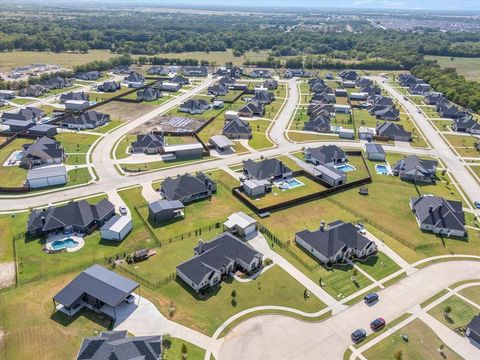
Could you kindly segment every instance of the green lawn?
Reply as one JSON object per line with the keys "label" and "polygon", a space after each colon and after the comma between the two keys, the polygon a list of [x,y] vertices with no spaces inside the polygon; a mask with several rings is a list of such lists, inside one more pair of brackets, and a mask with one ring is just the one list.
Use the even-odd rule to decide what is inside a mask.
{"label": "green lawn", "polygon": [[[363,353],[366,358],[373,360],[379,359],[386,360],[395,359],[394,355],[400,351],[402,356],[401,359],[406,360],[445,360],[443,359],[453,360],[462,359],[446,345],[443,349],[446,358],[443,358],[437,349],[442,345],[442,341],[435,333],[432,329],[420,320],[416,319]],[[405,342],[401,335],[408,335],[409,341]]]}
{"label": "green lawn", "polygon": [[395,262],[382,252],[378,252],[376,256],[370,258],[365,261],[357,261],[356,263],[361,269],[365,271],[376,280],[380,280],[393,273],[400,270],[400,266],[395,263]]}
{"label": "green lawn", "polygon": [[480,61],[480,58],[465,58],[459,57],[439,56],[435,56],[427,55],[426,58],[428,60],[436,60],[441,67],[446,67],[455,68],[459,74],[465,76],[469,80],[480,81],[480,69],[478,65]]}
{"label": "green lawn", "polygon": [[118,120],[111,120],[111,121],[104,125],[95,129],[91,130],[90,131],[102,134],[104,134],[112,130],[125,124],[126,122]]}
{"label": "green lawn", "polygon": [[218,100],[229,102],[231,102],[237,98],[242,94],[243,94],[243,91],[239,90],[231,90],[224,96],[216,96],[215,99]]}
{"label": "green lawn", "polygon": [[375,128],[377,123],[377,119],[368,112],[367,110],[354,108],[356,109],[353,109],[353,115],[357,131],[359,127],[363,126]]}
{"label": "green lawn", "polygon": [[274,100],[272,103],[265,106],[265,112],[264,117],[270,119],[275,119],[276,117],[283,105],[284,101],[283,99],[277,99],[279,100]]}
{"label": "green lawn", "polygon": [[[181,339],[175,338],[170,338],[169,341],[168,347],[166,346],[165,335],[163,339],[162,359],[175,360],[183,360],[187,359],[192,360],[200,360],[204,359],[205,354],[205,350],[195,345]],[[183,345],[185,345],[187,350],[186,355],[186,359],[183,355],[182,350]]]}
{"label": "green lawn", "polygon": [[88,183],[91,179],[91,176],[89,172],[88,168],[78,168],[80,169],[75,169],[69,170],[67,174],[68,178],[68,182],[67,182],[66,186],[72,186],[77,185],[84,184]]}
{"label": "green lawn", "polygon": [[30,103],[34,101],[34,100],[26,98],[13,98],[15,99],[11,99],[8,101],[16,104],[19,105],[25,105]]}
{"label": "green lawn", "polygon": [[8,216],[1,216],[0,219],[0,263],[14,261],[14,254],[12,238],[13,234],[12,235],[13,228],[11,225],[12,221],[12,217],[7,215]]}
{"label": "green lawn", "polygon": [[81,165],[86,164],[86,154],[68,154],[65,163],[67,165]]}
{"label": "green lawn", "polygon": [[320,141],[334,141],[338,140],[338,135],[332,135],[334,136],[322,134],[303,133],[297,132],[287,132],[288,136],[292,141],[299,142]]}
{"label": "green lawn", "polygon": [[22,150],[22,144],[28,144],[34,141],[30,139],[25,139],[19,138],[14,140],[6,146],[0,150],[0,186],[9,187],[21,187],[26,179],[27,174],[28,170],[21,168],[17,166],[3,166],[3,164],[14,151]]}
{"label": "green lawn", "polygon": [[480,307],[480,286],[474,286],[463,289],[459,292],[460,294],[479,305]]}
{"label": "green lawn", "polygon": [[434,106],[424,105],[418,107],[430,118],[441,118],[440,114],[437,112]]}
{"label": "green lawn", "polygon": [[414,103],[414,104],[418,105],[422,105],[424,104],[423,99],[424,101],[424,97],[420,95],[412,95],[408,96],[408,99]]}
{"label": "green lawn", "polygon": [[253,120],[249,122],[252,129],[252,138],[248,142],[251,147],[257,150],[268,148],[273,146],[273,144],[266,135],[269,127],[271,126],[272,122],[267,120]]}
{"label": "green lawn", "polygon": [[[177,166],[202,161],[206,161],[211,157],[205,157],[203,158],[195,159],[181,160],[161,161],[163,160],[141,163],[131,163],[119,164],[124,171],[129,172],[141,172],[160,169],[173,166]],[[150,156],[155,156],[154,154]]]}
{"label": "green lawn", "polygon": [[450,134],[446,134],[445,137],[452,147],[458,152],[460,156],[465,157],[480,157],[480,152],[475,148],[475,144],[477,139],[473,136],[466,136]]}
{"label": "green lawn", "polygon": [[64,149],[65,153],[71,153],[69,154],[78,153],[87,153],[92,144],[99,138],[95,135],[86,134],[82,133],[76,133],[64,132],[66,133],[61,133],[55,136],[55,139],[61,143]]}
{"label": "green lawn", "polygon": [[128,134],[120,139],[120,140],[117,144],[115,155],[116,159],[122,159],[128,157],[131,153],[127,152],[127,149],[131,146],[132,142],[136,141],[136,135],[130,134]]}
{"label": "green lawn", "polygon": [[[479,309],[466,302],[457,296],[456,295],[452,295],[441,303],[436,306],[428,312],[431,315],[448,327],[453,330],[459,327],[464,326],[470,322],[473,317],[479,313]],[[450,306],[451,310],[447,318],[443,314],[447,306]]]}

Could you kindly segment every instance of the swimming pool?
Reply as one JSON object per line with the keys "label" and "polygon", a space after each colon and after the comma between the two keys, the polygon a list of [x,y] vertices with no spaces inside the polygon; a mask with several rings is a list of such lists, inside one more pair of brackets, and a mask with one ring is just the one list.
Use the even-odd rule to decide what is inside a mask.
{"label": "swimming pool", "polygon": [[58,240],[54,241],[51,243],[51,247],[53,250],[57,250],[77,247],[79,243],[76,241],[70,238],[68,238],[64,240]]}
{"label": "swimming pool", "polygon": [[341,171],[346,172],[352,171],[357,169],[355,167],[349,164],[342,164],[344,165],[335,166],[335,168]]}
{"label": "swimming pool", "polygon": [[291,178],[284,181],[284,182],[280,184],[280,188],[285,189],[291,189],[305,185],[304,184],[304,183],[294,178]]}
{"label": "swimming pool", "polygon": [[377,164],[376,163],[375,168],[377,174],[386,175],[389,173],[389,166],[386,164]]}
{"label": "swimming pool", "polygon": [[21,160],[23,155],[23,151],[18,152],[15,156],[15,161],[19,161]]}

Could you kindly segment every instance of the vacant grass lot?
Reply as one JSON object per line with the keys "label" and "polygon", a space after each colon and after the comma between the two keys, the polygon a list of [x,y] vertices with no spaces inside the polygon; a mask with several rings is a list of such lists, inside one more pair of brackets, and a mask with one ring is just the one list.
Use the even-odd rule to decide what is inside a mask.
{"label": "vacant grass lot", "polygon": [[91,146],[98,138],[98,136],[83,133],[79,133],[65,132],[66,133],[61,133],[55,136],[56,141],[59,141],[63,147],[66,154],[73,154],[77,153],[80,154],[84,154],[88,152]]}
{"label": "vacant grass lot", "polygon": [[[363,353],[366,358],[371,360],[380,359],[394,359],[394,355],[401,350],[403,360],[441,360],[445,359],[454,360],[459,360],[462,358],[447,346],[443,348],[445,358],[442,357],[438,350],[442,342],[430,327],[418,319],[416,319]],[[409,341],[405,342],[402,337],[403,334],[409,337]]]}
{"label": "vacant grass lot", "polygon": [[111,102],[100,106],[95,109],[96,111],[109,114],[112,120],[129,121],[136,119],[158,108],[157,106],[148,104],[136,103],[130,103],[115,101]]}
{"label": "vacant grass lot", "polygon": [[422,105],[418,107],[430,118],[441,118],[440,114],[437,112],[434,106],[426,105]]}
{"label": "vacant grass lot", "polygon": [[444,136],[450,144],[458,153],[462,157],[480,157],[480,151],[476,150],[475,145],[477,138],[473,136],[465,135],[444,134]]}
{"label": "vacant grass lot", "polygon": [[91,176],[89,172],[88,168],[80,168],[78,169],[74,169],[70,170],[67,172],[68,180],[67,184],[64,186],[72,186],[77,185],[84,184],[88,183],[91,179]]}
{"label": "vacant grass lot", "polygon": [[[466,302],[457,296],[456,295],[452,295],[444,301],[433,308],[428,313],[434,317],[452,330],[457,328],[468,324],[474,316],[478,314],[478,309],[472,305]],[[444,315],[444,312],[447,307],[451,307],[451,311],[446,318]]]}
{"label": "vacant grass lot", "polygon": [[125,124],[125,122],[124,121],[116,120],[112,120],[106,124],[95,129],[89,130],[92,132],[98,133],[100,134],[104,134]]}
{"label": "vacant grass lot", "polygon": [[338,135],[332,135],[308,133],[292,132],[287,132],[288,136],[292,141],[297,142],[321,141],[334,141],[338,140]]}
{"label": "vacant grass lot", "polygon": [[90,101],[100,102],[115,97],[131,90],[130,88],[123,86],[118,90],[114,92],[102,92],[90,91],[88,92]]}
{"label": "vacant grass lot", "polygon": [[435,56],[427,55],[425,59],[432,60],[436,60],[441,67],[449,68],[448,67],[456,69],[458,73],[464,76],[469,80],[473,80],[480,81],[480,69],[478,65],[480,61],[480,58],[465,58],[459,57],[439,56]]}
{"label": "vacant grass lot", "polygon": [[[140,172],[160,169],[173,166],[185,165],[191,163],[203,161],[210,159],[210,157],[204,157],[200,159],[177,160],[165,161],[161,160],[149,162],[141,163],[129,163],[119,164],[124,171],[131,172]],[[155,156],[154,154],[150,156]]]}
{"label": "vacant grass lot", "polygon": [[29,144],[34,141],[30,139],[23,139],[19,138],[16,139],[0,150],[0,186],[9,187],[21,187],[26,179],[27,174],[28,170],[21,168],[17,166],[3,166],[5,161],[7,160],[14,151],[22,150],[22,144]]}
{"label": "vacant grass lot", "polygon": [[67,165],[81,165],[86,164],[86,154],[68,154],[65,163]]}
{"label": "vacant grass lot", "polygon": [[34,100],[27,98],[13,98],[15,99],[11,99],[8,101],[18,105],[25,105],[30,103],[34,101]]}
{"label": "vacant grass lot", "polygon": [[279,100],[275,100],[271,103],[265,106],[265,112],[264,117],[272,120],[276,118],[279,112],[283,105],[284,101],[283,99],[277,99]]}

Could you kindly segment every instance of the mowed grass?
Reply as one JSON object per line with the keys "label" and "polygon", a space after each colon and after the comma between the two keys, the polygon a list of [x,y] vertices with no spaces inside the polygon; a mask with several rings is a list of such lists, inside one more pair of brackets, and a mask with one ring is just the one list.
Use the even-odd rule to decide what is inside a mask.
{"label": "mowed grass", "polygon": [[[36,359],[74,359],[77,354],[84,337],[99,335],[100,331],[108,330],[109,320],[91,311],[83,310],[71,319],[59,312],[53,313],[52,297],[66,285],[78,272],[43,281],[39,281],[32,284],[16,287],[0,292],[0,328],[2,332],[2,341],[0,341],[0,359],[30,359],[33,353]],[[56,342],[55,339],[62,339]]]}
{"label": "mowed grass", "polygon": [[66,133],[60,133],[55,136],[56,141],[59,141],[63,147],[66,154],[73,154],[77,153],[84,154],[88,152],[91,146],[98,138],[98,136],[87,134],[81,133],[64,132]]}
{"label": "mowed grass", "polygon": [[[479,314],[479,309],[468,303],[456,295],[452,295],[429,311],[428,313],[434,317],[452,330],[457,328],[463,326],[467,325],[475,315]],[[444,312],[447,307],[451,307],[451,311],[446,318],[444,315]]]}
{"label": "mowed grass", "polygon": [[267,133],[272,122],[267,120],[253,120],[249,121],[252,131],[252,139],[248,140],[248,145],[257,150],[273,147],[273,142],[268,138]]}
{"label": "mowed grass", "polygon": [[324,141],[337,141],[338,139],[338,135],[333,135],[319,134],[309,133],[293,132],[291,131],[287,133],[287,134],[290,139],[295,142],[303,142]]}
{"label": "mowed grass", "polygon": [[[442,348],[446,358],[443,358],[437,349],[443,344],[441,340],[432,329],[420,320],[416,319],[366,351],[362,354],[368,359],[374,360],[379,359],[394,359],[395,354],[401,351],[403,360],[436,360],[434,359],[442,360],[447,359],[452,360],[463,359],[446,345]],[[405,342],[401,335],[408,335],[409,341]]]}
{"label": "mowed grass", "polygon": [[475,303],[480,306],[480,286],[473,286],[464,289],[459,292],[461,295],[467,298]]}
{"label": "mowed grass", "polygon": [[183,349],[182,348],[185,344],[187,351],[186,358],[194,360],[199,359],[203,359],[205,355],[205,350],[193,344],[178,338],[172,338],[168,348],[163,343],[162,354],[162,358],[170,360],[184,360],[185,358],[182,353]]}
{"label": "mowed grass", "polygon": [[127,157],[131,155],[131,154],[128,150],[132,143],[136,141],[137,138],[136,135],[130,134],[128,134],[123,137],[119,141],[116,146],[115,153],[115,158],[118,159],[122,159]]}
{"label": "mowed grass", "polygon": [[464,58],[460,57],[438,56],[433,56],[429,55],[425,57],[428,60],[436,60],[441,67],[448,68],[455,68],[459,74],[465,76],[469,80],[480,81],[480,68],[478,65],[480,62],[480,58]]}
{"label": "mowed grass", "polygon": [[29,144],[34,141],[30,139],[26,139],[18,138],[11,142],[6,146],[0,150],[0,186],[7,187],[21,187],[26,179],[27,174],[28,170],[21,168],[17,166],[3,166],[4,162],[8,159],[13,152],[19,150],[23,150],[22,147],[23,144]]}
{"label": "mowed grass", "polygon": [[11,216],[2,216],[0,219],[0,263],[14,261],[14,254],[12,236],[13,236],[12,232],[13,228],[10,226],[11,222]]}
{"label": "mowed grass", "polygon": [[129,172],[141,172],[155,170],[175,166],[185,165],[187,164],[204,161],[210,159],[210,157],[206,157],[202,158],[183,160],[176,159],[176,160],[163,161],[163,160],[149,162],[139,163],[120,163],[119,165],[124,171]]}
{"label": "mowed grass", "polygon": [[376,280],[380,280],[397,271],[401,269],[396,263],[385,254],[379,251],[376,256],[371,257],[364,261],[357,261],[356,263],[361,269],[365,271]]}

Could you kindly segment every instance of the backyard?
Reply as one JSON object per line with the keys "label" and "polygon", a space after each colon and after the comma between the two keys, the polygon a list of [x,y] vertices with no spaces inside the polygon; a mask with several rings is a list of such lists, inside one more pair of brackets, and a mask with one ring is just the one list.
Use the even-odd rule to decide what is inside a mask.
{"label": "backyard", "polygon": [[26,179],[28,170],[21,168],[18,166],[4,166],[4,164],[13,152],[18,150],[22,150],[22,145],[32,143],[34,140],[28,139],[17,138],[11,142],[6,146],[0,150],[0,186],[7,187],[21,187]]}

